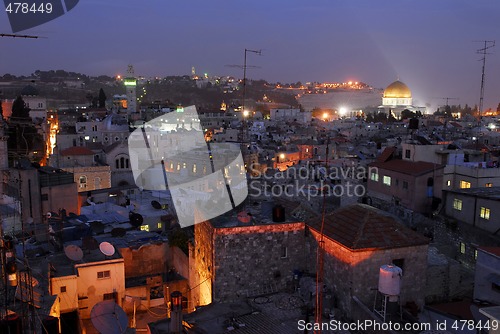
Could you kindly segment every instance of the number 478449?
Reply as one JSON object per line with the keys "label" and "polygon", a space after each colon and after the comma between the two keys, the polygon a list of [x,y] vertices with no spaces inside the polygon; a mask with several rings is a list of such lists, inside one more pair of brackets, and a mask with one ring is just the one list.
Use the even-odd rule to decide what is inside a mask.
{"label": "number 478449", "polygon": [[12,3],[8,3],[6,7],[6,11],[10,14],[14,13],[15,14],[41,13],[51,14],[53,7],[51,2],[37,4],[35,3],[32,4],[19,2],[14,2]]}

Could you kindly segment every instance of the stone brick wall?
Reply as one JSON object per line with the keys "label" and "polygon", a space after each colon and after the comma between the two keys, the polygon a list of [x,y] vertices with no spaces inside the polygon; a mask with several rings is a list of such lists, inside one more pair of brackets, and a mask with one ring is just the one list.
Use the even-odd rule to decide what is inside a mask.
{"label": "stone brick wall", "polygon": [[[304,270],[311,257],[305,254],[305,223],[291,223],[289,224],[274,224],[215,229],[213,242],[215,275],[214,279],[213,294],[215,301],[225,301],[237,299],[244,296],[259,294],[265,287],[285,287],[287,283],[292,281],[294,270]],[[210,265],[210,260],[202,260],[201,265]],[[195,256],[204,256],[202,251]]]}
{"label": "stone brick wall", "polygon": [[126,278],[163,273],[167,273],[167,261],[169,258],[170,248],[167,242],[160,244],[146,244],[137,249],[127,248],[120,248],[119,251],[124,260],[125,272],[125,276]]}
{"label": "stone brick wall", "polygon": [[[380,266],[390,264],[397,259],[404,259],[403,274],[401,289],[401,303],[412,302],[416,303],[419,307],[423,307],[426,283],[427,255],[428,245],[415,246],[380,250],[352,251],[329,239],[325,239],[324,280],[327,288],[333,291],[336,306],[341,310],[343,316],[349,319],[352,308],[352,297],[355,296],[367,306],[372,308],[378,284]],[[315,240],[319,239],[319,234],[311,229],[311,234]]]}
{"label": "stone brick wall", "polygon": [[460,270],[461,266],[457,261],[447,258],[444,254],[440,254],[435,247],[429,247],[429,252],[427,274],[427,280],[425,292],[425,300],[426,304],[442,302],[449,302],[455,291],[457,291],[460,287],[460,283],[461,275]]}
{"label": "stone brick wall", "polygon": [[195,225],[194,224],[195,238],[194,246],[190,244],[189,251],[189,283],[191,291],[191,305],[195,306],[209,305],[212,301],[212,284],[214,278],[213,275],[213,249],[214,227],[208,222],[203,222]]}

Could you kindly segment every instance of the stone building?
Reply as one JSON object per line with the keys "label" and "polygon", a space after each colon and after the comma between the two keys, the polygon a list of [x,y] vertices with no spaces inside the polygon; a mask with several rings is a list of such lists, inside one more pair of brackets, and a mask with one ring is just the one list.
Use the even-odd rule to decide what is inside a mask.
{"label": "stone building", "polygon": [[395,159],[392,156],[395,150],[395,147],[387,147],[375,162],[369,164],[368,186],[368,195],[378,200],[396,205],[400,205],[410,210],[422,213],[428,213],[435,209],[442,196],[443,181],[443,173],[444,165],[441,165],[423,161],[414,161]]}
{"label": "stone building", "polygon": [[[190,250],[190,285],[193,289],[190,295],[196,305],[207,305],[213,301],[218,302],[235,300],[243,297],[252,296],[281,289],[292,282],[295,271],[304,271],[308,265],[307,259],[315,255],[306,256],[305,223],[294,218],[290,215],[281,222],[273,221],[272,210],[277,207],[271,202],[255,202],[249,205],[237,215],[229,214],[195,225],[195,244]],[[293,205],[287,209],[279,208],[289,212],[293,209]]]}
{"label": "stone building", "polygon": [[[338,209],[325,218],[324,233],[324,245],[325,249],[324,264],[324,282],[328,290],[333,291],[334,304],[341,310],[342,315],[352,319],[354,311],[353,297],[356,297],[370,309],[373,305],[378,284],[380,266],[393,263],[402,269],[401,304],[414,303],[422,309],[424,303],[426,280],[427,258],[429,240],[406,227],[394,217],[380,210],[364,204],[355,204]],[[307,220],[313,243],[317,248],[317,243],[320,239],[321,217]]]}

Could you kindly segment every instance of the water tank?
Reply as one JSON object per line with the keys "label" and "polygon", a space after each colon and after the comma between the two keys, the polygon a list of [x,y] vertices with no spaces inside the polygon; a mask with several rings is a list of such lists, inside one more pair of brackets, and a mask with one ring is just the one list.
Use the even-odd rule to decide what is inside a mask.
{"label": "water tank", "polygon": [[281,205],[275,205],[272,210],[272,216],[273,222],[285,222],[285,208]]}
{"label": "water tank", "polygon": [[402,272],[401,268],[393,265],[384,265],[380,267],[378,290],[382,293],[391,296],[396,296],[400,294],[400,288]]}

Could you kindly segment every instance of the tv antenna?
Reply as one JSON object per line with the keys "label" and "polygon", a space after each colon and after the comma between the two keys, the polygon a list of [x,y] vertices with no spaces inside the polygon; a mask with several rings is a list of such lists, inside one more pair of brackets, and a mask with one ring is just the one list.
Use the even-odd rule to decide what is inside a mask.
{"label": "tv antenna", "polygon": [[481,118],[483,106],[484,94],[485,74],[486,54],[492,54],[487,52],[487,51],[495,46],[495,40],[490,41],[486,40],[482,41],[474,41],[484,43],[484,47],[481,48],[476,51],[477,54],[482,54],[482,58],[478,61],[482,61],[482,72],[481,81],[480,98],[478,110],[478,119],[480,120]]}
{"label": "tv antenna", "polygon": [[449,106],[449,101],[452,100],[459,100],[459,98],[453,97],[439,97],[435,99],[441,99],[446,101],[446,105],[444,106]]}
{"label": "tv antenna", "polygon": [[35,39],[41,38],[45,38],[47,37],[43,37],[31,35],[26,35],[10,34],[0,33],[0,37],[5,37],[18,38]]}

